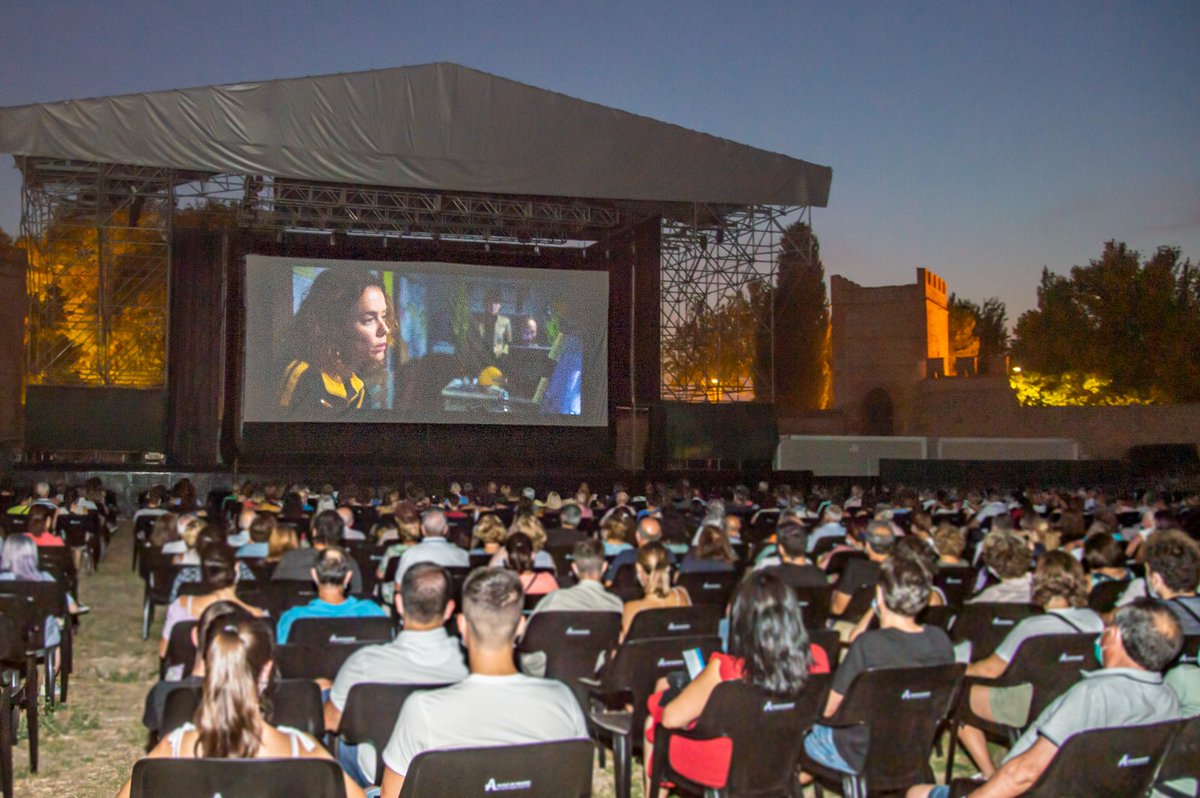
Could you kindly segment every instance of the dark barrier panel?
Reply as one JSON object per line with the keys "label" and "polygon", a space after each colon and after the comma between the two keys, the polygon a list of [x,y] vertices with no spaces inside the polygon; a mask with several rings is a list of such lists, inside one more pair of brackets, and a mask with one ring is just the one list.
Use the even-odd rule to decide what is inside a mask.
{"label": "dark barrier panel", "polygon": [[768,465],[773,461],[778,441],[773,405],[761,403],[700,403],[664,402],[660,404],[662,418],[660,439],[665,447],[663,453],[668,464],[702,460],[717,460]]}
{"label": "dark barrier panel", "polygon": [[1125,482],[1130,476],[1128,465],[1122,461],[1106,460],[975,461],[971,460],[912,460],[880,459],[880,482],[885,485],[902,484],[918,487],[962,486],[972,488],[985,488],[989,486],[1016,487],[1026,485],[1059,486],[1065,487],[1103,485]]}
{"label": "dark barrier panel", "polygon": [[166,389],[141,390],[121,388],[28,386],[27,390],[26,411],[26,450],[118,451],[127,452],[164,451],[166,442]]}

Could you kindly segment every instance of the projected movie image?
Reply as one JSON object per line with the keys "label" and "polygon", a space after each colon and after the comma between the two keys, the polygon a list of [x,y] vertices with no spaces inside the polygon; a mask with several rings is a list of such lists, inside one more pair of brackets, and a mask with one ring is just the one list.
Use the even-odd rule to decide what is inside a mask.
{"label": "projected movie image", "polygon": [[461,264],[327,261],[248,256],[244,420],[264,422],[315,421],[602,425],[606,423],[607,273],[471,266]]}

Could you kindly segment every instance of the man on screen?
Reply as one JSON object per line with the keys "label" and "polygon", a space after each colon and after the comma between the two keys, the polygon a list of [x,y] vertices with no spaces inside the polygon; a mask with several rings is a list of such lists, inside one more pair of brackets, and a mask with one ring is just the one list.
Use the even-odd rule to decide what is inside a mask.
{"label": "man on screen", "polygon": [[513,335],[511,318],[500,314],[502,300],[500,292],[494,289],[487,293],[484,304],[485,312],[474,319],[472,327],[472,345],[479,370],[491,364],[498,365],[502,359],[507,358]]}

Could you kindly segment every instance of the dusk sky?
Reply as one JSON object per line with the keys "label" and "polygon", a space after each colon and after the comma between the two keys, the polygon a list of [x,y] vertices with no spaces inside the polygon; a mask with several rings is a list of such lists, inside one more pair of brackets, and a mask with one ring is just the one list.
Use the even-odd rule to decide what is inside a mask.
{"label": "dusk sky", "polygon": [[[1115,237],[1148,254],[1158,245],[1178,246],[1195,261],[1200,255],[1200,3],[1009,3],[592,2],[414,3],[323,2],[57,3],[4,0],[0,38],[0,106],[448,61],[832,167],[834,171],[829,207],[813,211],[826,271],[870,286],[912,282],[920,265],[942,274],[952,291],[977,300],[997,295],[1008,304],[1010,322],[1033,304],[1041,266],[1062,272],[1099,255],[1104,241]],[[0,228],[16,234],[20,212],[19,174],[5,155],[0,166]]]}

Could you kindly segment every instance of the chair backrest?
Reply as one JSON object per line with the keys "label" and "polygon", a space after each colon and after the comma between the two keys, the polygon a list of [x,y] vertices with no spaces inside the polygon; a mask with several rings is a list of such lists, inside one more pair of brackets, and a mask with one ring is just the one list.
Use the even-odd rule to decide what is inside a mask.
{"label": "chair backrest", "polygon": [[[719,636],[712,634],[631,640],[627,638],[605,664],[599,674],[603,692],[611,693],[628,693],[631,697],[630,703],[633,708],[633,729],[642,729],[646,716],[646,702],[653,691],[658,679],[673,671],[686,670],[682,652],[698,647],[706,660],[722,648]],[[634,745],[640,744],[641,734],[635,734]]]}
{"label": "chair backrest", "polygon": [[448,685],[438,684],[424,684],[420,685],[402,684],[360,683],[351,687],[346,700],[337,734],[349,744],[371,743],[376,751],[376,784],[381,782],[383,771],[381,764],[382,753],[392,734],[404,703],[410,695],[419,691],[439,689]]}
{"label": "chair backrest", "polygon": [[99,534],[99,516],[90,514],[84,515],[64,514],[59,515],[56,525],[56,530],[64,539],[68,547],[82,547],[87,545],[89,535]]}
{"label": "chair backrest", "polygon": [[832,674],[812,675],[800,695],[793,698],[780,698],[741,680],[720,683],[715,688],[693,730],[697,736],[727,737],[733,742],[731,764],[726,786],[729,793],[736,795],[787,795],[795,773],[802,735],[819,717],[825,705],[832,681]]}
{"label": "chair backrest", "polygon": [[823,628],[809,628],[808,633],[811,645],[819,645],[825,652],[828,658],[831,670],[835,672],[840,659],[843,644],[838,630]]}
{"label": "chair backrest", "polygon": [[271,699],[271,707],[270,722],[277,726],[287,726],[304,732],[318,739],[324,734],[323,702],[319,685],[313,679],[282,679],[277,685]]}
{"label": "chair backrest", "polygon": [[279,579],[281,580],[266,580],[257,586],[256,598],[257,606],[268,611],[271,617],[278,619],[282,614],[293,607],[306,604],[317,597],[316,589],[311,581],[301,580]]}
{"label": "chair backrest", "polygon": [[401,793],[402,798],[491,798],[498,793],[518,795],[522,798],[583,798],[591,795],[593,744],[586,739],[500,747],[430,751],[420,754],[411,762]]}
{"label": "chair backrest", "polygon": [[644,596],[644,590],[638,582],[636,574],[636,566],[632,563],[626,563],[617,569],[614,574],[612,582],[608,589],[624,601],[638,600]]}
{"label": "chair backrest", "polygon": [[1200,716],[1196,716],[1182,722],[1183,726],[1174,739],[1164,760],[1156,782],[1158,784],[1184,778],[1197,778],[1197,764],[1200,760]]}
{"label": "chair backrest", "polygon": [[947,715],[964,677],[966,665],[954,664],[910,668],[876,669],[864,671],[855,678],[830,725],[865,725],[870,730],[864,777],[871,789],[883,791],[902,790],[918,782],[928,763],[936,730]]}
{"label": "chair backrest", "polygon": [[[67,612],[67,587],[58,581],[37,581],[15,580],[0,583],[0,591],[14,595],[25,596],[32,600],[33,612],[42,618],[49,615],[58,616],[64,616]],[[39,640],[32,641],[40,644]]]}
{"label": "chair backrest", "polygon": [[677,580],[677,586],[685,588],[694,605],[712,605],[724,610],[738,581],[738,575],[736,571],[726,572],[698,572],[680,573]]}
{"label": "chair backrest", "polygon": [[1005,671],[1005,681],[1016,683],[1030,683],[1033,687],[1033,696],[1028,716],[1030,720],[1036,718],[1047,705],[1082,678],[1081,672],[1094,670],[1099,667],[1094,655],[1095,634],[1072,633],[1056,635],[1041,635],[1024,640],[1015,653],[1011,662]]}
{"label": "chair backrest", "polygon": [[131,782],[131,798],[151,798],[168,795],[174,798],[212,798],[217,795],[233,796],[252,795],[258,798],[290,798],[301,795],[311,798],[345,798],[344,774],[337,762],[331,759],[302,758],[290,759],[179,759],[157,758],[139,760],[134,767]]}
{"label": "chair backrest", "polygon": [[620,634],[621,614],[616,612],[547,611],[536,613],[531,617],[518,647],[521,653],[544,652],[546,656],[545,676],[562,681],[574,689],[580,677],[592,675],[599,655],[615,647]]}
{"label": "chair backrest", "polygon": [[165,737],[185,723],[192,722],[201,699],[202,685],[179,684],[169,690],[165,699],[159,726],[157,730],[160,738]]}
{"label": "chair backrest", "polygon": [[395,635],[395,622],[390,618],[381,616],[356,618],[300,618],[293,622],[289,634],[289,641],[295,644],[318,646],[328,644],[342,644],[364,642],[381,642],[392,640]]}
{"label": "chair backrest", "polygon": [[971,661],[978,661],[990,656],[1008,633],[1022,620],[1040,612],[1040,608],[1031,604],[1005,603],[966,603],[955,620],[951,630],[951,637],[956,644],[968,640],[972,643]]}
{"label": "chair backrest", "polygon": [[22,662],[28,649],[39,645],[43,634],[42,625],[44,617],[34,612],[32,599],[26,596],[9,593],[0,593],[0,661],[12,666]]}
{"label": "chair backrest", "polygon": [[653,638],[717,634],[723,608],[712,605],[700,606],[663,608],[643,610],[634,617],[626,637],[627,641]]}
{"label": "chair backrest", "polygon": [[961,608],[969,595],[975,579],[975,572],[971,568],[959,566],[941,566],[934,578],[934,586],[940,589],[945,597],[947,605],[955,609]]}
{"label": "chair backrest", "polygon": [[1111,580],[1094,584],[1088,595],[1088,607],[1098,613],[1109,613],[1114,609],[1119,598],[1129,586],[1131,580]]}
{"label": "chair backrest", "polygon": [[350,656],[363,647],[375,643],[354,643],[352,644],[323,644],[319,646],[305,646],[293,644],[283,644],[275,646],[274,661],[282,677],[288,679],[334,679],[341,667]]}
{"label": "chair backrest", "polygon": [[842,550],[832,554],[827,564],[825,569],[828,575],[833,576],[839,576],[851,560],[860,559],[867,559],[867,555],[861,551],[855,550]]}
{"label": "chair backrest", "polygon": [[1200,665],[1200,635],[1185,635],[1179,658],[1175,664],[1181,664]]}
{"label": "chair backrest", "polygon": [[1129,729],[1125,727],[1092,730],[1075,734],[1065,741],[1033,787],[1024,794],[1027,798],[1057,798],[1075,795],[1093,798],[1123,798],[1146,795],[1154,781],[1160,763],[1165,756],[1173,738],[1182,729],[1182,721],[1173,721]]}
{"label": "chair backrest", "polygon": [[834,589],[832,585],[793,587],[792,589],[800,606],[805,627],[811,630],[825,627],[829,617],[832,594]]}

